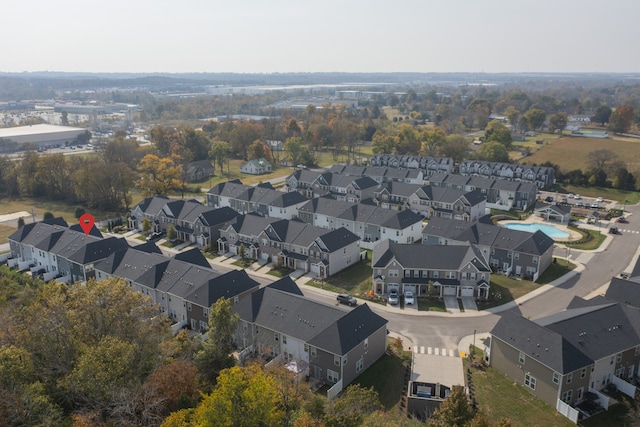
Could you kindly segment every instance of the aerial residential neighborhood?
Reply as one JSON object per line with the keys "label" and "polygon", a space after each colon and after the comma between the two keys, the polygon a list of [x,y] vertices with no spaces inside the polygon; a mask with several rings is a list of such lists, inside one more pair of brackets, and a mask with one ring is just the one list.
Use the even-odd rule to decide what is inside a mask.
{"label": "aerial residential neighborhood", "polygon": [[[110,11],[73,9],[75,37],[69,37],[58,8],[70,12],[66,4],[51,6],[36,2],[30,9],[19,2],[7,10],[5,68],[0,67],[0,338],[0,426],[315,426],[458,426],[634,426],[640,418],[640,66],[632,55],[619,53],[620,40],[633,40],[635,4],[618,5],[617,23],[591,5],[544,16],[520,7],[468,6],[463,14],[446,4],[356,8],[348,2],[325,17],[329,5],[282,7],[253,5],[245,11],[233,3],[188,8],[159,4],[148,10],[116,1]],[[598,20],[600,37],[584,32],[563,57],[541,55],[578,23]],[[407,50],[417,41],[439,40],[426,55]],[[437,26],[444,22],[466,41],[464,50]],[[484,24],[503,17],[500,35]],[[132,24],[123,10],[144,18]],[[25,34],[24,16],[34,16]],[[429,26],[413,20],[429,15]],[[495,55],[486,50],[498,38]]]}

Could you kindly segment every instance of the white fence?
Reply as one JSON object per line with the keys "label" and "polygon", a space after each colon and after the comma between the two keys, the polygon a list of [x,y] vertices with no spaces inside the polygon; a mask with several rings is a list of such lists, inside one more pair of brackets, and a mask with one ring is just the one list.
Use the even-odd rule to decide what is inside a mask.
{"label": "white fence", "polygon": [[636,387],[633,385],[619,378],[620,377],[613,376],[612,381],[612,383],[616,386],[619,391],[633,398],[635,397]]}
{"label": "white fence", "polygon": [[43,278],[44,281],[49,281],[57,277],[58,273],[59,272],[53,271],[52,272],[48,272],[44,273]]}
{"label": "white fence", "polygon": [[341,378],[340,380],[331,387],[327,392],[327,398],[330,400],[334,399],[342,390],[343,386],[343,382]]}
{"label": "white fence", "polygon": [[598,397],[598,404],[603,408],[608,411],[609,401],[609,397],[598,391],[594,389],[590,388],[587,390],[597,395]]}
{"label": "white fence", "polygon": [[568,404],[559,399],[558,398],[556,407],[557,411],[563,415],[574,423],[577,424],[579,412]]}

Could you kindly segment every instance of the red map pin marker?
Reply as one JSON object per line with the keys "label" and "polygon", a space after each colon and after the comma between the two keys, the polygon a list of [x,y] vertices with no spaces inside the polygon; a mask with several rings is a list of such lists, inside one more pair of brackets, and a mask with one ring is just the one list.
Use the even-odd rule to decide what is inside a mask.
{"label": "red map pin marker", "polygon": [[94,219],[92,215],[84,213],[79,219],[80,225],[83,230],[85,233],[87,236],[94,225]]}

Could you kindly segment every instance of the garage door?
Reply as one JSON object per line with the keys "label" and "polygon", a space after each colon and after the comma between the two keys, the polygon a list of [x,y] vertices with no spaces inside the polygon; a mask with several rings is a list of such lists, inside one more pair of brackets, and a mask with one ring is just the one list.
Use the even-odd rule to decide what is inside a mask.
{"label": "garage door", "polygon": [[443,291],[443,296],[456,296],[457,294],[457,287],[453,286],[444,286]]}
{"label": "garage door", "polygon": [[409,291],[412,292],[414,296],[417,296],[416,287],[415,285],[406,285],[406,283],[403,287],[405,293]]}
{"label": "garage door", "polygon": [[315,274],[319,274],[319,264],[311,264],[310,271]]}
{"label": "garage door", "polygon": [[474,288],[472,287],[462,287],[461,292],[461,296],[468,297],[473,297],[474,295]]}

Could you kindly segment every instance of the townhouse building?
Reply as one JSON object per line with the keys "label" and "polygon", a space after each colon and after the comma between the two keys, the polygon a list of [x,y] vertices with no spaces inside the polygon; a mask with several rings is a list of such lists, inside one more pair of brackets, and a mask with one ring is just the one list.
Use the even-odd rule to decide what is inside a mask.
{"label": "townhouse building", "polygon": [[501,372],[540,399],[557,409],[574,422],[589,416],[598,409],[607,409],[610,401],[607,391],[612,387],[630,396],[635,396],[635,387],[630,382],[635,382],[640,366],[640,309],[598,298],[593,301],[580,299],[576,297],[566,310],[534,320],[529,320],[512,311],[505,312],[491,332],[490,350],[488,356],[490,365]]}
{"label": "townhouse building", "polygon": [[265,216],[286,219],[291,219],[295,217],[297,212],[297,208],[306,202],[308,199],[301,194],[296,192],[281,192],[274,189],[269,183],[265,183],[254,186],[247,186],[236,180],[218,184],[209,190],[207,194],[207,205],[211,207],[229,207],[241,214],[256,213]]}
{"label": "townhouse building", "polygon": [[478,190],[486,199],[486,207],[502,210],[518,209],[524,211],[532,208],[535,204],[537,197],[538,187],[533,183],[527,182],[502,180],[494,177],[468,176],[453,174],[446,175],[442,174],[430,176],[429,185],[436,187],[440,187],[468,191]]}
{"label": "townhouse building", "polygon": [[452,158],[448,157],[417,156],[413,155],[379,154],[373,154],[370,160],[371,166],[378,166],[394,168],[399,168],[420,169],[423,173],[424,177],[427,178],[437,173],[443,173],[448,174],[454,172],[454,162]]}
{"label": "townhouse building", "polygon": [[470,222],[438,218],[432,218],[423,230],[422,244],[427,245],[465,245],[469,242],[476,245],[494,272],[524,277],[535,281],[553,262],[554,240],[541,231],[531,232],[510,229],[493,224],[488,215],[476,221]]}
{"label": "townhouse building", "polygon": [[483,299],[488,297],[491,270],[480,251],[476,246],[469,243],[459,245],[445,246],[416,245],[395,243],[389,240],[384,240],[375,245],[373,252],[372,266],[373,272],[373,292],[379,295],[388,294],[392,289],[401,294],[407,291],[411,291],[417,296],[430,296],[443,297],[447,296],[460,297],[472,297]]}
{"label": "townhouse building", "polygon": [[539,166],[534,166],[496,162],[492,162],[477,160],[467,160],[460,163],[458,172],[462,175],[471,175],[488,177],[492,177],[505,180],[513,180],[533,183],[539,188],[547,188],[555,183],[555,170],[553,167]]}
{"label": "townhouse building", "polygon": [[383,239],[390,239],[395,242],[412,243],[420,240],[421,236],[418,230],[422,228],[423,216],[410,210],[395,211],[365,204],[356,204],[324,198],[316,198],[309,201],[298,209],[298,217],[303,221],[322,228],[335,229],[343,227],[355,234],[361,239],[360,247],[372,249],[374,242]]}
{"label": "townhouse building", "polygon": [[383,355],[386,348],[387,320],[372,312],[365,303],[347,311],[341,308],[306,299],[296,284],[288,276],[255,292],[235,305],[233,309],[240,317],[235,339],[239,348],[277,359],[296,367],[310,379],[331,385],[330,395],[334,395],[347,386],[361,373],[369,367]]}

